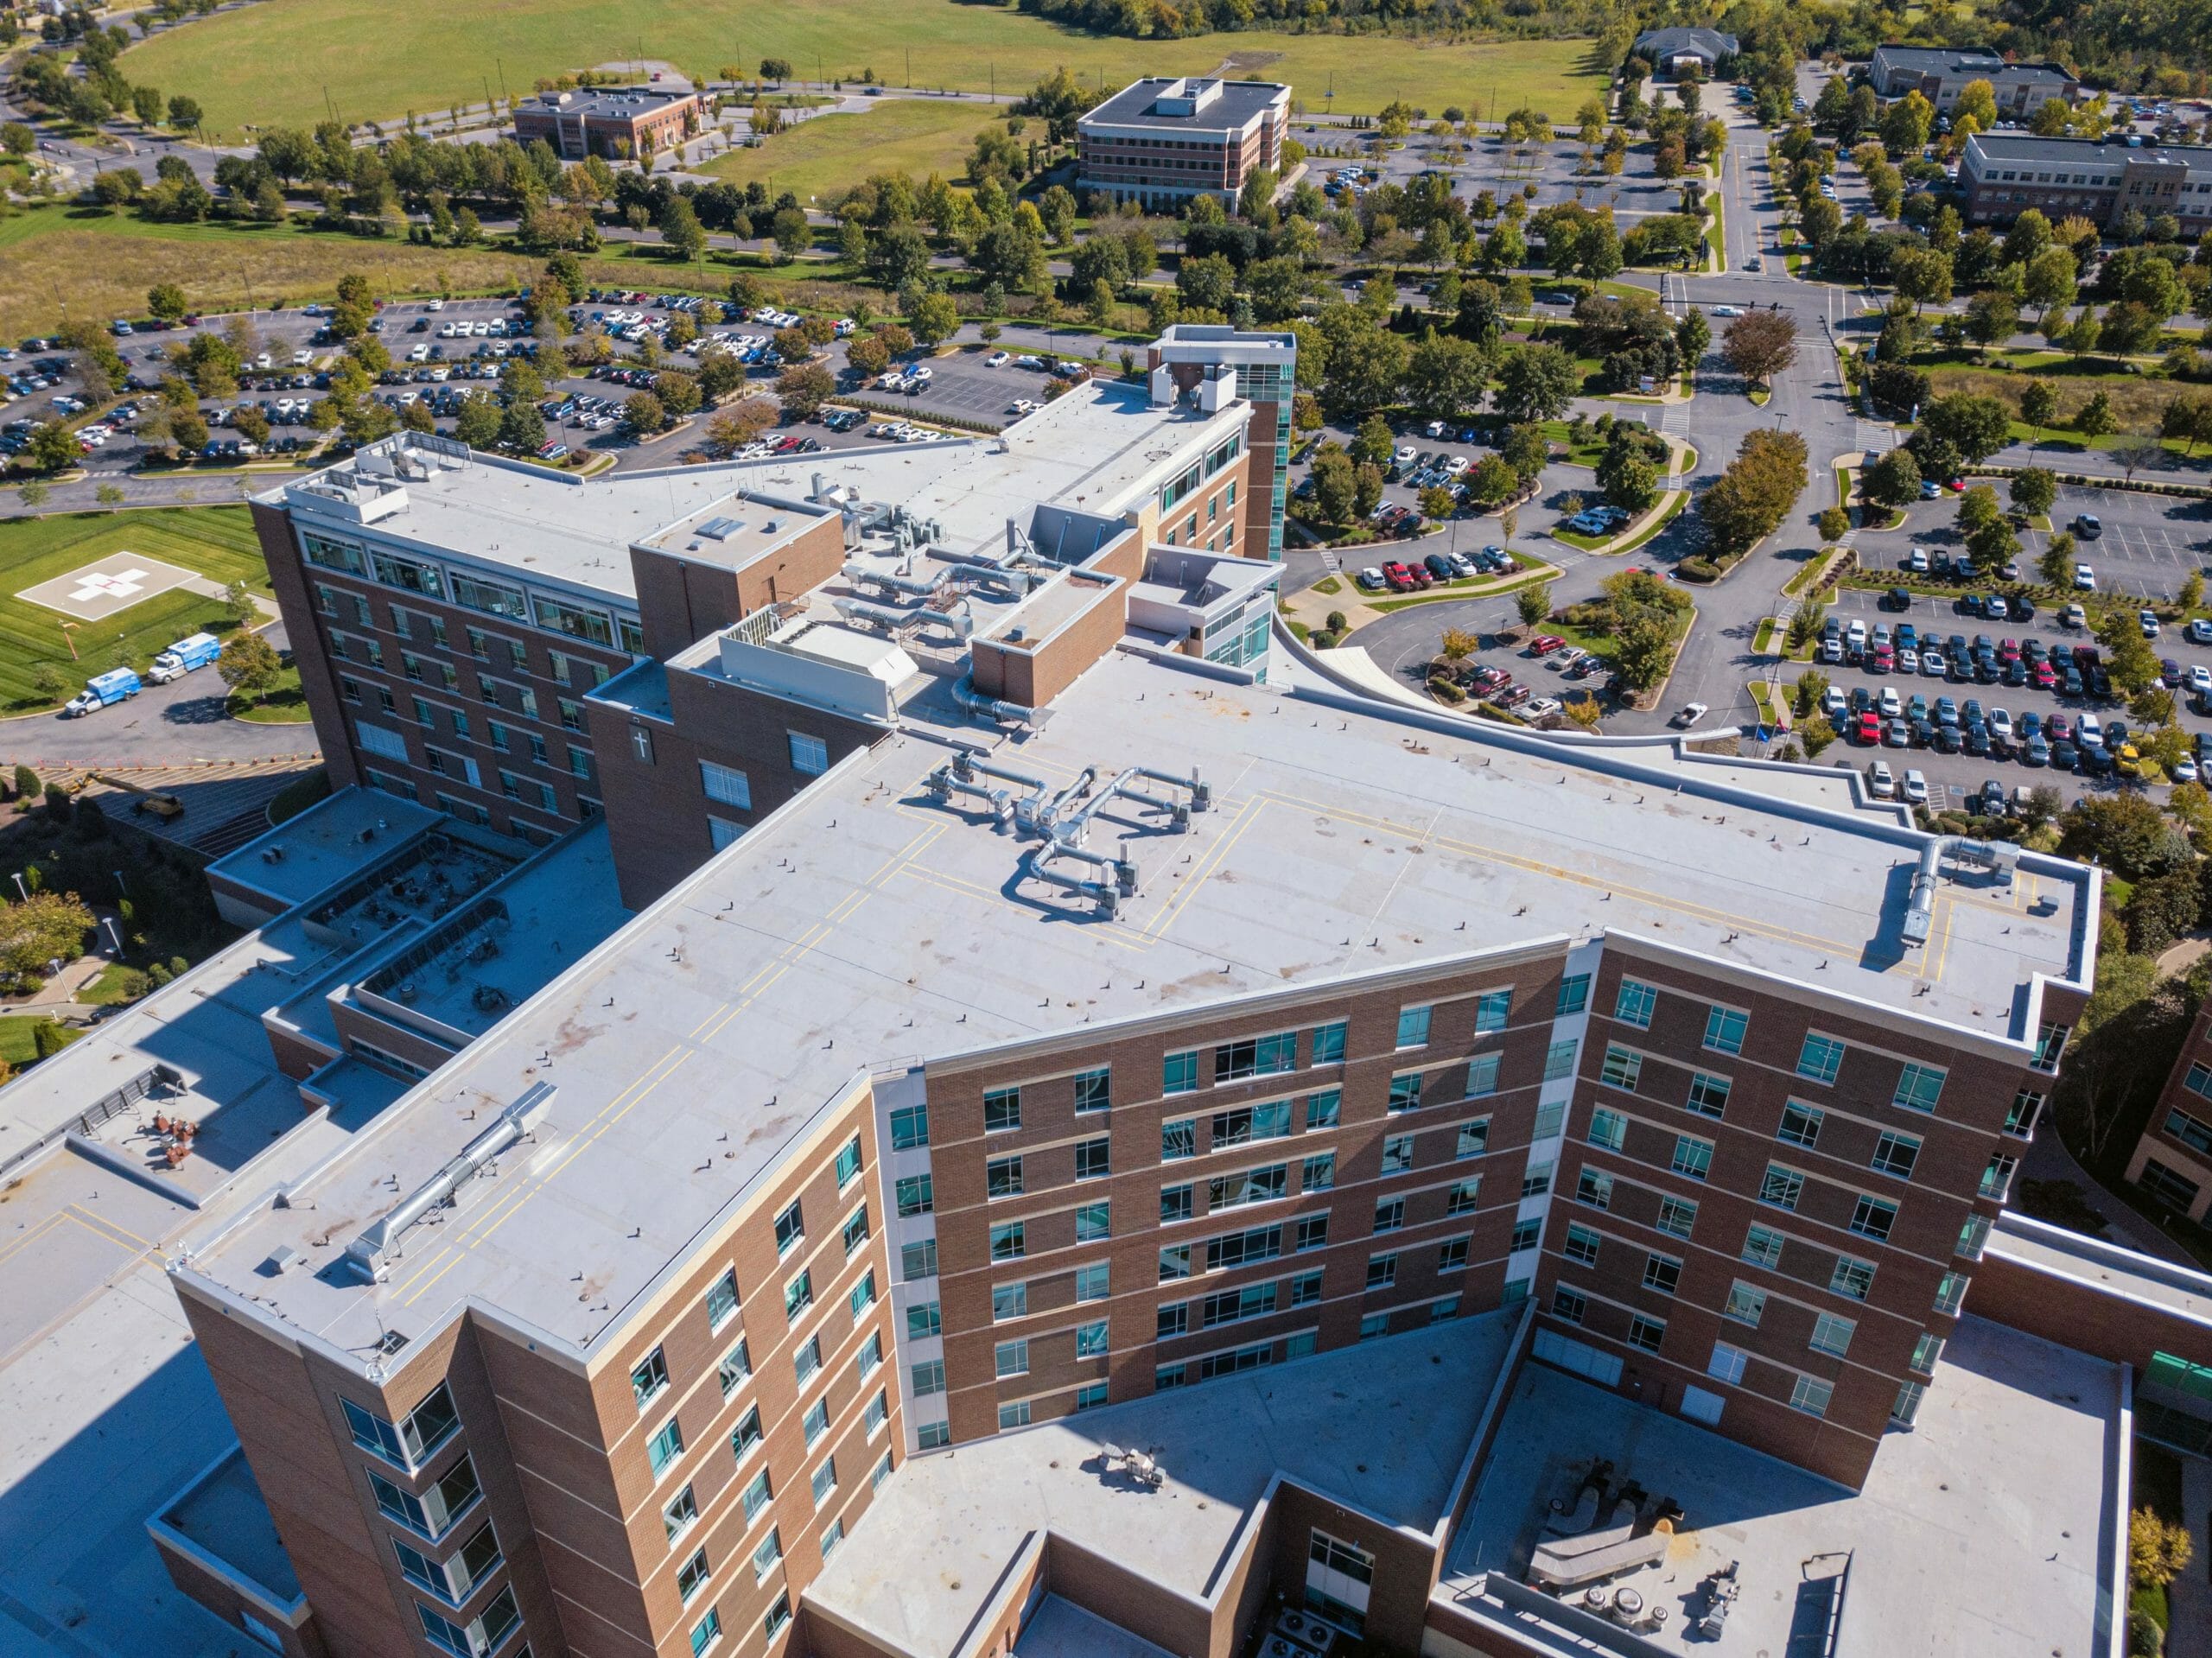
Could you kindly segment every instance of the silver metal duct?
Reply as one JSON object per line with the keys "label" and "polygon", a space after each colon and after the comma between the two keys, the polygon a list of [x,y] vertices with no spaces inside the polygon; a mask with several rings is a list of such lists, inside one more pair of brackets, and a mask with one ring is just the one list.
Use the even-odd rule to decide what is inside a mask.
{"label": "silver metal duct", "polygon": [[519,1140],[541,1120],[556,1091],[553,1084],[541,1082],[531,1085],[428,1182],[363,1231],[346,1248],[346,1259],[370,1281],[383,1282],[389,1274],[391,1257],[404,1234],[430,1212],[452,1202],[458,1190],[503,1152]]}

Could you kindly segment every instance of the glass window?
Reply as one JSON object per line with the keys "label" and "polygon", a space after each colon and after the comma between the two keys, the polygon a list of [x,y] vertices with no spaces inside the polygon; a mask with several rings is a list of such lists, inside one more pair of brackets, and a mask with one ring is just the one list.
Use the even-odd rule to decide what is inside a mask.
{"label": "glass window", "polygon": [[1161,1129],[1161,1158],[1163,1161],[1178,1160],[1196,1155],[1196,1118],[1162,1122]]}
{"label": "glass window", "polygon": [[987,1163],[987,1191],[988,1197],[996,1198],[1023,1194],[1022,1159],[1018,1155],[989,1159]]}
{"label": "glass window", "polygon": [[726,1398],[752,1374],[748,1349],[746,1341],[741,1337],[723,1357],[718,1366],[718,1377],[721,1393]]}
{"label": "glass window", "polygon": [[633,1395],[641,1410],[671,1384],[663,1350],[657,1346],[631,1373]]}
{"label": "glass window", "polygon": [[810,1479],[810,1489],[813,1501],[817,1507],[836,1489],[837,1482],[834,1455],[816,1470]]}
{"label": "glass window", "polygon": [[803,1420],[804,1435],[806,1445],[811,1448],[827,1431],[829,1423],[827,1398],[818,1401],[806,1412]]}
{"label": "glass window", "polygon": [[1403,1007],[1399,1014],[1395,1045],[1401,1048],[1425,1045],[1428,1042],[1433,1009],[1427,1006]]}
{"label": "glass window", "polygon": [[1778,1165],[1770,1163],[1764,1175],[1758,1197],[1760,1202],[1794,1211],[1802,1195],[1805,1181],[1803,1174]]}
{"label": "glass window", "polygon": [[926,1396],[944,1392],[945,1388],[944,1365],[942,1360],[931,1360],[914,1364],[912,1368],[912,1390],[917,1396]]}
{"label": "glass window", "polygon": [[1401,1229],[1403,1225],[1405,1214],[1405,1199],[1395,1197],[1379,1200],[1375,1206],[1372,1231],[1380,1233]]}
{"label": "glass window", "polygon": [[1101,1356],[1107,1353],[1109,1345],[1109,1324],[1102,1319],[1078,1326],[1077,1332],[1077,1354],[1078,1357]]}
{"label": "glass window", "polygon": [[1903,1068],[1892,1102],[1900,1107],[1931,1114],[1936,1109],[1947,1073],[1942,1068],[1908,1063]]}
{"label": "glass window", "polygon": [[1747,1353],[1724,1344],[1716,1343],[1707,1368],[1707,1375],[1734,1386],[1741,1382],[1748,1359]]}
{"label": "glass window", "polygon": [[1419,1072],[1392,1077],[1386,1108],[1391,1114],[1418,1109],[1421,1102],[1422,1077]]}
{"label": "glass window", "polygon": [[863,1203],[847,1219],[842,1229],[842,1242],[848,1261],[868,1239],[870,1232],[867,1206]]}
{"label": "glass window", "polygon": [[1786,1103],[1777,1134],[1778,1139],[1808,1149],[1817,1146],[1824,1115],[1818,1109],[1790,1102]]}
{"label": "glass window", "polygon": [[1644,1288],[1671,1295],[1678,1289],[1681,1267],[1681,1261],[1652,1253],[1648,1257],[1642,1280]]}
{"label": "glass window", "polygon": [[1618,992],[1614,1016],[1618,1020],[1642,1028],[1649,1029],[1656,1006],[1657,991],[1656,987],[1625,978],[1621,981]]}
{"label": "glass window", "polygon": [[1603,1239],[1602,1235],[1593,1229],[1577,1223],[1569,1223],[1567,1230],[1561,1253],[1568,1259],[1584,1265],[1595,1265],[1600,1255]]}
{"label": "glass window", "polygon": [[[2003,1131],[2009,1134],[2023,1138],[2031,1137],[2044,1100],[2042,1093],[2024,1089],[2018,1090],[2008,1111]],[[2192,1073],[2204,1067],[2192,1065]]]}
{"label": "glass window", "polygon": [[1300,1218],[1296,1223],[1294,1231],[1294,1248],[1300,1252],[1325,1247],[1328,1241],[1329,1218],[1326,1214]]}
{"label": "glass window", "polygon": [[839,1151],[835,1160],[835,1171],[837,1185],[842,1191],[861,1171],[862,1153],[860,1137],[856,1134],[847,1145]]}
{"label": "glass window", "polygon": [[1454,1217],[1473,1211],[1478,1205],[1481,1180],[1479,1176],[1460,1180],[1448,1189],[1445,1212],[1447,1217]]}
{"label": "glass window", "polygon": [[1109,1262],[1097,1262],[1077,1267],[1075,1275],[1076,1300],[1080,1304],[1106,1299],[1110,1296],[1110,1274]]}
{"label": "glass window", "polygon": [[1829,1288],[1834,1292],[1863,1301],[1869,1298],[1876,1268],[1872,1263],[1847,1256],[1839,1256],[1832,1271]]}
{"label": "glass window", "polygon": [[1110,1105],[1110,1067],[1100,1067],[1077,1073],[1073,1080],[1074,1109],[1078,1113],[1107,1110]]}
{"label": "glass window", "polygon": [[938,1272],[937,1249],[934,1238],[901,1245],[902,1280],[910,1282],[936,1275]]}
{"label": "glass window", "polygon": [[1640,1077],[1641,1056],[1617,1046],[1608,1045],[1601,1069],[1600,1079],[1606,1085],[1623,1091],[1635,1091]]}
{"label": "glass window", "polygon": [[1464,1237],[1446,1241],[1440,1248],[1438,1270],[1440,1274],[1464,1269],[1468,1263],[1470,1239]]}
{"label": "glass window", "polygon": [[1678,1236],[1686,1237],[1691,1236],[1699,1206],[1690,1200],[1668,1196],[1662,1197],[1658,1214],[1655,1223],[1659,1229]]}
{"label": "glass window", "polygon": [[788,734],[790,760],[793,771],[803,776],[818,776],[828,769],[829,759],[826,743],[820,738],[791,731]]}
{"label": "glass window", "polygon": [[1591,975],[1586,974],[1563,976],[1555,1002],[1555,1017],[1563,1018],[1584,1012],[1587,1005]]}
{"label": "glass window", "polygon": [[1909,1178],[1912,1173],[1922,1143],[1918,1137],[1885,1130],[1879,1135],[1870,1165],[1878,1171],[1902,1178]]}
{"label": "glass window", "polygon": [[894,1191],[897,1210],[903,1218],[933,1212],[932,1177],[929,1174],[900,1178],[896,1182]]}
{"label": "glass window", "polygon": [[907,1326],[909,1339],[921,1339],[938,1336],[941,1331],[941,1314],[939,1302],[933,1300],[909,1302],[907,1309]]}
{"label": "glass window", "polygon": [[1592,1112],[1587,1137],[1590,1144],[1617,1151],[1620,1150],[1624,1144],[1628,1120],[1622,1113],[1600,1107]]}
{"label": "glass window", "polygon": [[1940,1357],[1944,1344],[1942,1337],[1924,1331],[1917,1339],[1910,1363],[1910,1369],[1923,1374],[1932,1374]]}
{"label": "glass window", "polygon": [[1398,1257],[1395,1253],[1388,1253],[1370,1257],[1366,1279],[1366,1287],[1370,1290],[1395,1286]]}
{"label": "glass window", "polygon": [[1666,1325],[1664,1321],[1640,1312],[1631,1315],[1627,1337],[1630,1344],[1643,1350],[1656,1352],[1662,1347]]}
{"label": "glass window", "polygon": [[1493,1094],[1497,1091],[1502,1063],[1502,1054],[1490,1053],[1475,1057],[1469,1064],[1465,1091],[1467,1097],[1481,1097]]}
{"label": "glass window", "polygon": [[1162,1187],[1160,1194],[1160,1219],[1163,1224],[1191,1219],[1194,1213],[1194,1186],[1190,1183]]}
{"label": "glass window", "polygon": [[1388,1136],[1383,1141],[1381,1172],[1386,1176],[1408,1171],[1414,1166],[1414,1137],[1411,1134]]}
{"label": "glass window", "polygon": [[1814,1350],[1839,1357],[1846,1355],[1855,1331],[1855,1320],[1822,1312],[1817,1317],[1809,1344]]}
{"label": "glass window", "polygon": [[1485,993],[1478,998],[1476,1003],[1475,1032],[1479,1034],[1502,1031],[1506,1027],[1510,1015],[1511,990],[1506,989]]}
{"label": "glass window", "polygon": [[1342,1062],[1344,1056],[1347,1026],[1345,1020],[1315,1026],[1313,1037],[1312,1064],[1318,1064]]}
{"label": "glass window", "polygon": [[648,1439],[645,1448],[655,1477],[661,1475],[683,1451],[683,1440],[679,1422],[672,1416],[661,1428]]}
{"label": "glass window", "polygon": [[1470,1158],[1485,1154],[1491,1122],[1488,1117],[1462,1124],[1458,1128],[1455,1143],[1455,1158]]}
{"label": "glass window", "polygon": [[813,1301],[810,1280],[810,1270],[804,1269],[789,1280],[785,1286],[785,1299],[787,1318],[794,1318]]}
{"label": "glass window", "polygon": [[1195,1050],[1166,1055],[1163,1061],[1163,1093],[1169,1095],[1193,1091],[1198,1087],[1198,1056]]}
{"label": "glass window", "polygon": [[1020,1259],[1026,1255],[1026,1236],[1024,1223],[1017,1221],[991,1227],[989,1236],[991,1259],[995,1261]]}
{"label": "glass window", "polygon": [[998,1426],[1002,1430],[1027,1426],[1033,1418],[1031,1402],[1026,1400],[1001,1405],[998,1409]]}
{"label": "glass window", "polygon": [[1757,1328],[1762,1320],[1767,1300],[1766,1292],[1738,1280],[1733,1283],[1723,1311],[1725,1318]]}
{"label": "glass window", "polygon": [[1680,1135],[1676,1140],[1672,1162],[1673,1172],[1701,1181],[1708,1178],[1714,1148],[1712,1143],[1689,1135]]}
{"label": "glass window", "polygon": [[1749,1228],[1741,1258],[1748,1262],[1771,1269],[1778,1268],[1782,1258],[1784,1242],[1783,1235],[1755,1223]]}
{"label": "glass window", "polygon": [[1296,1032],[1285,1032],[1257,1038],[1243,1039],[1216,1047],[1214,1079],[1217,1084],[1262,1075],[1277,1074],[1295,1070]]}
{"label": "glass window", "polygon": [[781,1551],[779,1529],[772,1528],[771,1532],[756,1548],[753,1556],[753,1565],[757,1581],[765,1578],[781,1559]]}
{"label": "glass window", "polygon": [[865,1272],[849,1294],[849,1309],[857,1321],[877,1299],[877,1287],[873,1269]]}
{"label": "glass window", "polygon": [[664,1509],[664,1522],[668,1540],[672,1542],[697,1520],[697,1509],[692,1488],[688,1483]]}
{"label": "glass window", "polygon": [[1731,1082],[1726,1077],[1700,1072],[1693,1074],[1685,1108],[1700,1115],[1717,1119],[1723,1116],[1731,1089]]}
{"label": "glass window", "polygon": [[1833,1384],[1813,1377],[1800,1375],[1795,1379],[1789,1401],[1793,1407],[1816,1417],[1824,1416],[1833,1393]]}
{"label": "glass window", "polygon": [[708,799],[743,810],[750,810],[749,780],[744,772],[702,759],[699,763],[702,785]]}
{"label": "glass window", "polygon": [[1301,1166],[1300,1191],[1309,1192],[1330,1190],[1336,1185],[1336,1154],[1329,1152],[1304,1159]]}
{"label": "glass window", "polygon": [[987,1090],[983,1096],[985,1133],[994,1133],[1019,1128],[1021,1123],[1020,1089],[1016,1087]]}
{"label": "glass window", "polygon": [[926,1102],[893,1110],[889,1117],[893,1150],[907,1150],[927,1146],[929,1142],[929,1123]]}
{"label": "glass window", "polygon": [[775,1237],[779,1256],[783,1255],[802,1241],[804,1236],[804,1225],[801,1203],[795,1201],[778,1215],[775,1223]]}
{"label": "glass window", "polygon": [[1306,1127],[1308,1131],[1338,1127],[1340,1120],[1341,1089],[1332,1089],[1315,1092],[1306,1096]]}
{"label": "glass window", "polygon": [[1797,1075],[1824,1084],[1832,1084],[1837,1078],[1846,1046],[1839,1040],[1815,1033],[1808,1033],[1803,1041],[1796,1067]]}
{"label": "glass window", "polygon": [[1080,1204],[1076,1210],[1076,1235],[1077,1242],[1090,1242],[1101,1240],[1111,1236],[1110,1204],[1107,1200]]}
{"label": "glass window", "polygon": [[1578,1325],[1582,1323],[1587,1306],[1586,1298],[1578,1292],[1563,1286],[1556,1286],[1552,1308],[1552,1314],[1566,1322]]}
{"label": "glass window", "polygon": [[993,1286],[993,1319],[996,1322],[1025,1317],[1027,1312],[1026,1280]]}
{"label": "glass window", "polygon": [[1577,1046],[1576,1041],[1570,1039],[1548,1045],[1542,1080],[1550,1081],[1563,1079],[1572,1075],[1574,1068]]}
{"label": "glass window", "polygon": [[1612,1176],[1586,1167],[1580,1171],[1576,1196],[1578,1201],[1601,1209],[1609,1209],[1614,1185]]}

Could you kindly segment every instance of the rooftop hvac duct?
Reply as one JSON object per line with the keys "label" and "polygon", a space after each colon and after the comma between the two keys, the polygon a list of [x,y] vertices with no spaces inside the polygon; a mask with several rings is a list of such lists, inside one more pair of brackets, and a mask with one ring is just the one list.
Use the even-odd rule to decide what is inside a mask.
{"label": "rooftop hvac duct", "polygon": [[849,561],[842,568],[842,574],[849,581],[858,583],[870,583],[894,591],[926,596],[938,591],[951,581],[951,570],[941,568],[925,576],[906,575],[893,572],[880,572]]}
{"label": "rooftop hvac duct", "polygon": [[554,1085],[540,1082],[530,1087],[428,1182],[362,1232],[346,1248],[346,1258],[368,1281],[383,1282],[388,1275],[391,1258],[404,1235],[429,1213],[452,1202],[458,1190],[503,1152],[519,1140],[541,1120],[556,1091]]}
{"label": "rooftop hvac duct", "polygon": [[957,705],[968,714],[986,715],[999,722],[1027,724],[1033,727],[1041,725],[1039,711],[1016,703],[987,696],[975,689],[972,674],[963,677],[950,687],[950,694]]}
{"label": "rooftop hvac duct", "polygon": [[842,597],[832,600],[833,608],[848,620],[878,626],[893,633],[915,626],[933,614],[919,603],[908,607],[891,607]]}
{"label": "rooftop hvac duct", "polygon": [[1933,838],[1923,850],[1910,885],[1908,907],[1902,928],[1902,940],[1910,949],[1925,946],[1931,934],[1933,904],[1939,880],[1938,873],[1942,857],[1955,843],[1955,837],[1944,836]]}

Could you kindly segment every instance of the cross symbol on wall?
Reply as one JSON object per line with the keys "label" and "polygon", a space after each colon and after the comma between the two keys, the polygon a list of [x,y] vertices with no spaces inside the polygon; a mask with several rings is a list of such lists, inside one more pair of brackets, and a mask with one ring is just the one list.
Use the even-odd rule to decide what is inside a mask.
{"label": "cross symbol on wall", "polygon": [[78,588],[69,596],[72,602],[81,602],[101,597],[123,598],[136,594],[148,578],[148,572],[138,569],[130,569],[113,573],[95,573],[80,577]]}

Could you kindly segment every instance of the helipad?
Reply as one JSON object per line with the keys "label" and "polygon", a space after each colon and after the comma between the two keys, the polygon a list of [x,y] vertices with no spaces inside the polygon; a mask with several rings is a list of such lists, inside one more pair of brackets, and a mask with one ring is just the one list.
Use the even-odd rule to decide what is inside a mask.
{"label": "helipad", "polygon": [[101,619],[194,580],[193,572],[161,561],[122,549],[21,592],[16,596],[42,607],[87,620]]}

